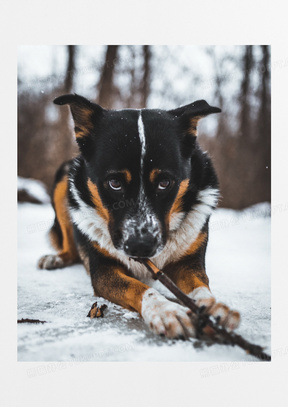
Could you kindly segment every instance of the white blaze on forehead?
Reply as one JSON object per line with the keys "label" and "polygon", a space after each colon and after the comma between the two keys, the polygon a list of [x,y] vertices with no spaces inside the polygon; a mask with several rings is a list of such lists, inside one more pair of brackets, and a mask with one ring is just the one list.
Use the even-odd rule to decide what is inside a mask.
{"label": "white blaze on forehead", "polygon": [[[146,203],[144,188],[144,178],[143,180],[144,174],[144,159],[146,152],[146,140],[143,121],[142,118],[142,114],[141,109],[139,113],[138,124],[138,129],[141,148],[140,167],[140,186],[139,197],[139,201],[142,206],[142,211],[145,211],[145,207],[144,202]],[[148,210],[147,206],[146,210]]]}
{"label": "white blaze on forehead", "polygon": [[139,112],[138,125],[139,136],[141,147],[141,175],[143,175],[144,158],[146,151],[146,142],[144,130],[144,126],[142,118],[142,114],[141,111]]}
{"label": "white blaze on forehead", "polygon": [[[125,220],[123,224],[123,236],[125,240],[132,236],[136,234],[140,236],[148,232],[154,235],[155,237],[159,235],[160,226],[158,221],[152,209],[151,208],[144,190],[144,160],[146,152],[146,140],[144,127],[141,110],[140,109],[138,120],[138,131],[141,149],[140,162],[140,180],[138,202],[138,208],[137,213],[134,217],[130,218],[129,215]],[[142,229],[148,230],[142,233]]]}

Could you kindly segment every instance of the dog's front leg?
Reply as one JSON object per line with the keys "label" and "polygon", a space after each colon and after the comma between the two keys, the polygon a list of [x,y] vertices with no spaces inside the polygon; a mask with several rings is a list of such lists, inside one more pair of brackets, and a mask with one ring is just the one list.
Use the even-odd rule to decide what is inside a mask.
{"label": "dog's front leg", "polygon": [[237,328],[240,322],[240,316],[239,312],[232,310],[225,304],[216,302],[215,298],[212,294],[209,287],[209,281],[204,268],[203,264],[198,263],[199,257],[186,256],[180,261],[167,266],[163,270],[183,292],[193,299],[198,307],[205,307],[206,312],[218,319],[221,325],[231,330]]}
{"label": "dog's front leg", "polygon": [[188,335],[195,336],[195,332],[190,317],[191,311],[187,308],[168,300],[154,289],[134,278],[128,275],[128,271],[122,266],[116,263],[104,261],[96,264],[92,260],[90,263],[90,271],[93,288],[96,296],[101,296],[112,302],[131,310],[136,311],[140,314],[148,326],[154,333],[172,338],[184,337]]}

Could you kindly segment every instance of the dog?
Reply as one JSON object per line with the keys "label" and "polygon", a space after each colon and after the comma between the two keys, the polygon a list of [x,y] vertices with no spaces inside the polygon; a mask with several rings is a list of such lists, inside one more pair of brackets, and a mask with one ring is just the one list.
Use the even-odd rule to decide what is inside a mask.
{"label": "dog", "polygon": [[172,279],[177,286],[229,330],[235,329],[240,323],[240,314],[222,303],[217,303],[210,290],[208,277],[205,270],[205,256],[208,239],[208,225],[210,216],[218,204],[219,188],[217,177],[209,156],[201,150],[197,141],[197,128],[199,120],[208,115],[221,112],[219,108],[210,106],[204,99],[172,110],[142,109],[107,110],[77,94],[58,96],[53,102],[58,105],[69,105],[75,125],[74,131],[81,155],[61,166],[56,175],[51,202],[55,212],[55,221],[49,233],[51,242],[58,254],[42,256],[38,264],[39,268],[51,270],[68,266],[81,261],[90,275],[94,294],[140,314],[149,328],[156,334],[170,338],[180,338],[188,333],[192,338],[196,333],[190,317],[190,309],[168,299],[144,282],[148,272],[143,264],[137,262],[136,258],[149,258]]}

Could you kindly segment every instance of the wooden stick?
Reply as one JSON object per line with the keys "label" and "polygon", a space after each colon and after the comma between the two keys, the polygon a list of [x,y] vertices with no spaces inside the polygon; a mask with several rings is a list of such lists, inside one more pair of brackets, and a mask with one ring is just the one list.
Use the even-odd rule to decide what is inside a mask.
{"label": "wooden stick", "polygon": [[179,289],[171,279],[162,271],[158,269],[150,259],[137,258],[139,259],[132,258],[135,260],[143,264],[152,274],[154,279],[157,279],[179,299],[181,303],[190,309],[196,316],[196,320],[194,314],[193,322],[195,326],[198,338],[206,340],[208,338],[214,342],[218,343],[227,344],[234,346],[238,346],[246,351],[247,353],[252,355],[263,361],[271,361],[271,356],[265,353],[262,347],[251,343],[245,340],[242,336],[238,335],[233,332],[228,332],[225,328],[221,327],[215,322],[212,319],[203,309],[198,307],[194,301]]}
{"label": "wooden stick", "polygon": [[47,322],[48,321],[43,321],[34,319],[30,319],[28,318],[24,319],[22,318],[21,320],[17,320],[17,323],[32,323],[37,324],[42,323],[42,324]]}

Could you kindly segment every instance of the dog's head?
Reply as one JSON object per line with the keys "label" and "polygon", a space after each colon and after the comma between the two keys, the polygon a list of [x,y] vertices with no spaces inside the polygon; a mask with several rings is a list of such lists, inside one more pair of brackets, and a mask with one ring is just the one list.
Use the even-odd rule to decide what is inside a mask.
{"label": "dog's head", "polygon": [[75,124],[76,139],[85,162],[85,180],[93,205],[106,224],[115,248],[130,257],[152,257],[158,255],[165,246],[169,233],[177,228],[185,215],[191,208],[191,202],[196,199],[201,166],[196,138],[198,120],[209,114],[220,112],[218,108],[210,106],[203,100],[170,111],[145,109],[107,110],[78,95],[65,95],[55,99],[54,103],[61,105],[69,104]]}

